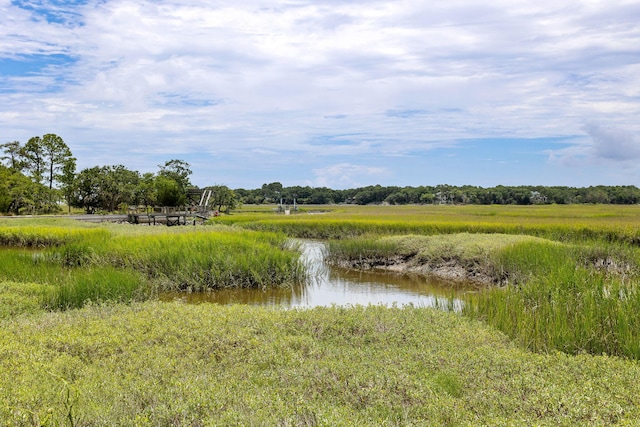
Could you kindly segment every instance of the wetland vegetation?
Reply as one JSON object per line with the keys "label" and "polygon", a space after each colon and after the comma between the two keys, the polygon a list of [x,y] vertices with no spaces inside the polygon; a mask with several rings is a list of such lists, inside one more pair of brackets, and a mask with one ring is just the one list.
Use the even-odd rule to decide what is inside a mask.
{"label": "wetland vegetation", "polygon": [[[119,224],[87,224],[55,219],[0,219],[0,320],[0,418],[8,425],[141,425],[616,425],[636,425],[640,416],[640,296],[637,290],[640,255],[639,206],[551,206],[333,206],[319,214],[275,215],[270,208],[218,217],[207,226],[170,228]],[[422,277],[437,275],[476,283],[473,291],[465,294],[462,314],[416,306],[321,307],[287,310],[242,305],[192,304],[157,301],[159,290],[191,291],[246,287],[288,287],[305,279],[306,272],[289,237],[326,238],[330,262],[354,269],[382,270]]]}

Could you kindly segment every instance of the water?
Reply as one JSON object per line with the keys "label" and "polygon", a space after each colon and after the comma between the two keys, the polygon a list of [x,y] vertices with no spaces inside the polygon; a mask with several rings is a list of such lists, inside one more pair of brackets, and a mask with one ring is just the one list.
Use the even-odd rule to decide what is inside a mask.
{"label": "water", "polygon": [[[240,289],[222,290],[200,293],[167,293],[161,296],[163,300],[181,299],[191,303],[209,302],[223,304],[241,304],[275,306],[281,306],[287,308],[305,308],[337,305],[341,306],[379,304],[390,306],[394,305],[401,306],[411,304],[415,306],[432,307],[449,307],[451,295],[461,292],[461,287],[442,280],[382,272],[364,272],[331,267],[324,263],[324,246],[322,242],[304,240],[300,242],[303,260],[307,265],[310,275],[308,283],[284,289],[280,288],[263,290],[257,289]],[[453,310],[460,311],[463,302],[458,298],[453,298]]]}

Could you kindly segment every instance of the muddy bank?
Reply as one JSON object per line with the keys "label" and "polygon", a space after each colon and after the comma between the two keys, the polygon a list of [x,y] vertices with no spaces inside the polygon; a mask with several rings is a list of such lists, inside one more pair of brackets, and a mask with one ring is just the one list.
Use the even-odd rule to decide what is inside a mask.
{"label": "muddy bank", "polygon": [[[517,269],[513,271],[508,271],[497,263],[495,258],[486,255],[469,257],[448,256],[436,255],[432,253],[428,257],[424,254],[413,253],[403,255],[389,256],[377,258],[367,258],[331,260],[330,262],[342,268],[361,270],[381,271],[435,278],[456,282],[472,283],[480,287],[493,286],[504,286],[509,284],[524,283],[529,279],[531,273]],[[595,257],[582,255],[575,264],[576,268],[583,267],[606,275],[630,278],[639,276],[629,261],[617,260],[611,257]]]}
{"label": "muddy bank", "polygon": [[375,260],[358,260],[340,261],[336,263],[340,267],[349,269],[385,271],[400,274],[406,274],[417,275],[425,277],[434,277],[450,281],[469,283],[473,283],[479,286],[502,285],[506,283],[506,277],[501,277],[496,271],[493,265],[484,265],[476,263],[470,263],[465,260],[456,259],[440,260],[436,262],[420,263],[416,263],[415,260],[407,260],[399,257],[395,259]]}

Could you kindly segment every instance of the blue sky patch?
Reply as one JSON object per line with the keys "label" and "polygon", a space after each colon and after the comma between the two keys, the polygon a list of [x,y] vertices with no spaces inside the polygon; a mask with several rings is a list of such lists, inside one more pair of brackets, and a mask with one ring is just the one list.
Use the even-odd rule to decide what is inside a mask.
{"label": "blue sky patch", "polygon": [[87,0],[45,0],[37,1],[11,0],[12,5],[31,12],[33,21],[44,20],[49,23],[68,25],[82,25],[82,15],[77,12],[74,8],[87,4]]}
{"label": "blue sky patch", "polygon": [[19,76],[40,74],[45,71],[47,67],[54,66],[64,66],[73,64],[76,61],[71,57],[67,55],[57,54],[51,55],[29,55],[21,56],[17,59],[11,58],[0,58],[0,75],[7,76]]}

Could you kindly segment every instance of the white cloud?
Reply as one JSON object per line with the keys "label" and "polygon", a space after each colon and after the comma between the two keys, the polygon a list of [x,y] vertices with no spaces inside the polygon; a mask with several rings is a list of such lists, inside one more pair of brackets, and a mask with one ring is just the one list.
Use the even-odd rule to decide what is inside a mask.
{"label": "white cloud", "polygon": [[316,178],[313,181],[312,185],[316,187],[343,188],[353,188],[362,186],[364,182],[371,182],[372,177],[382,180],[390,175],[390,171],[385,168],[350,164],[348,163],[341,163],[317,169],[312,171]]}
{"label": "white cloud", "polygon": [[[453,147],[461,139],[503,137],[539,138],[582,135],[584,122],[598,122],[637,133],[640,108],[640,30],[637,24],[640,8],[637,2],[611,1],[606,3],[574,0],[513,2],[505,0],[484,4],[463,0],[428,2],[416,0],[341,2],[328,0],[262,1],[167,1],[91,0],[83,5],[58,5],[49,22],[42,9],[38,15],[8,0],[0,0],[0,59],[19,61],[30,55],[62,54],[70,60],[46,63],[28,73],[0,74],[0,90],[6,100],[0,108],[0,120],[7,140],[22,139],[54,129],[64,135],[81,133],[86,140],[73,143],[107,147],[115,153],[128,153],[133,145],[145,153],[226,153],[231,156],[247,153],[294,152],[301,156],[345,155],[347,165],[359,163],[358,157],[373,151],[383,156],[404,156],[445,146]],[[584,155],[611,159],[630,148],[611,144],[607,136],[593,131],[593,152]],[[352,135],[344,144],[316,144],[319,138]],[[556,159],[576,158],[577,154],[555,151]]]}
{"label": "white cloud", "polygon": [[598,124],[591,123],[584,128],[593,141],[592,150],[592,154],[596,159],[627,162],[628,161],[636,161],[640,156],[640,135],[622,129],[602,127]]}
{"label": "white cloud", "polygon": [[593,122],[585,125],[584,130],[587,136],[578,141],[565,147],[547,151],[550,162],[573,167],[592,167],[596,165],[613,165],[617,167],[637,169],[637,161],[640,157],[640,135],[627,129],[603,125]]}

